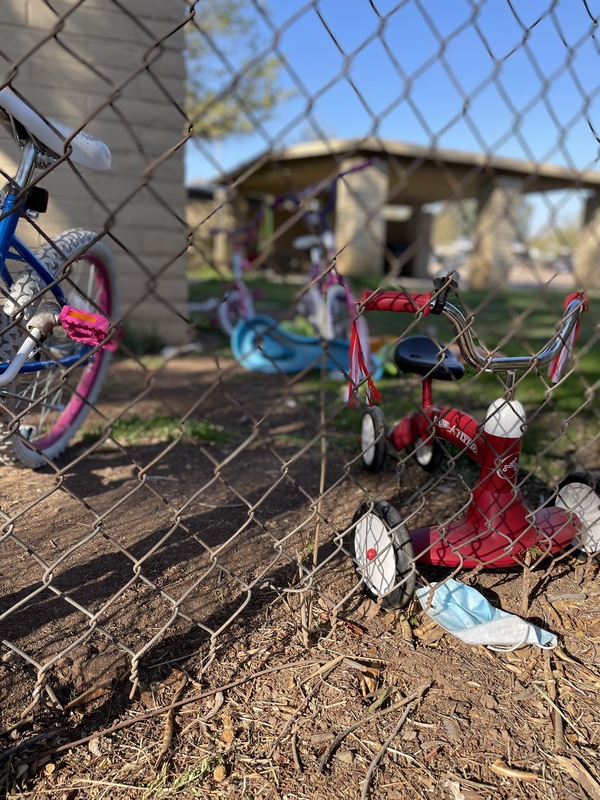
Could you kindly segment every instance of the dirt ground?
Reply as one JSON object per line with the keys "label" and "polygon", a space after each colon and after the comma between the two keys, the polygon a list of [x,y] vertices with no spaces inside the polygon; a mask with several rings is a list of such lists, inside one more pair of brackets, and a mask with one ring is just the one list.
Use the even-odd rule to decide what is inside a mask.
{"label": "dirt ground", "polygon": [[[341,403],[327,400],[322,407],[300,379],[247,375],[229,362],[191,356],[172,360],[159,369],[129,361],[117,364],[92,425],[106,424],[119,415],[177,415],[211,422],[215,442],[201,442],[187,435],[169,442],[158,434],[125,445],[116,438],[74,445],[53,470],[30,472],[6,468],[0,475],[3,514],[0,673],[1,728],[0,793],[10,797],[97,798],[348,798],[482,800],[508,798],[600,798],[598,747],[600,743],[600,587],[595,566],[567,556],[533,571],[461,573],[460,579],[480,589],[495,606],[526,617],[559,636],[559,647],[546,651],[531,647],[505,654],[463,644],[430,621],[414,600],[405,612],[386,612],[362,594],[342,534],[365,495],[401,503],[417,497],[431,516],[463,501],[459,482],[451,476],[426,493],[418,465],[369,476],[357,463]],[[327,447],[318,433],[326,421]],[[429,581],[446,573],[428,570]]]}

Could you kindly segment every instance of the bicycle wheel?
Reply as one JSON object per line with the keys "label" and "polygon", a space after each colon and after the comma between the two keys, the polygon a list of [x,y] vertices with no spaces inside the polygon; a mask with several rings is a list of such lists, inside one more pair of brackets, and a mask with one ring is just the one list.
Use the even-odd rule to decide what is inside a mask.
{"label": "bicycle wheel", "polygon": [[337,284],[329,287],[327,290],[325,308],[326,306],[326,317],[324,327],[324,338],[329,339],[350,339],[350,334],[352,322],[349,316],[347,294],[345,286]]}
{"label": "bicycle wheel", "polygon": [[217,317],[220,328],[227,336],[231,336],[235,327],[242,320],[254,317],[254,310],[250,294],[242,291],[236,288],[229,291],[217,308]]}
{"label": "bicycle wheel", "polygon": [[600,554],[600,476],[586,472],[570,473],[558,486],[554,505],[574,514],[578,517],[582,525],[582,533],[578,538],[578,542],[582,550],[589,554]]}
{"label": "bicycle wheel", "polygon": [[316,336],[323,336],[323,331],[325,308],[320,290],[317,285],[312,285],[304,290],[297,303],[296,312],[299,316],[304,318],[312,327]]}
{"label": "bicycle wheel", "polygon": [[[0,453],[0,463],[13,463],[15,458],[27,467],[37,468],[61,454],[83,423],[99,393],[111,359],[111,352],[104,348],[86,359],[81,344],[70,340],[61,326],[56,326],[34,354],[34,359],[56,362],[73,356],[75,363],[66,368],[62,365],[34,372],[21,373],[13,383],[0,390],[0,397],[4,410],[4,436],[12,430],[15,434],[4,440]],[[117,312],[117,291],[116,272],[111,252],[104,243],[94,242],[96,234],[84,231],[72,230],[63,233],[54,240],[54,244],[46,244],[37,253],[38,257],[54,275],[58,275],[63,264],[70,262],[67,276],[62,283],[67,303],[82,310],[100,311],[111,320]],[[4,305],[4,313],[14,307],[26,309],[26,318],[31,316],[37,304],[31,302],[32,297],[44,287],[34,271],[27,269],[20,274],[11,289],[10,298]],[[0,356],[7,361],[16,352],[9,353],[4,336]],[[23,338],[23,328],[16,326],[12,330],[20,330]],[[77,360],[77,353],[82,353],[82,358]]]}
{"label": "bicycle wheel", "polygon": [[383,598],[382,606],[394,609],[401,609],[409,602],[414,592],[416,577],[415,569],[414,550],[410,534],[399,512],[388,502],[380,500],[372,504],[365,502],[359,508],[353,518],[353,528],[349,539],[350,550],[357,572],[363,580],[367,594],[376,599]]}
{"label": "bicycle wheel", "polygon": [[237,323],[241,318],[241,314],[239,310],[239,306],[240,296],[238,290],[231,290],[219,304],[217,308],[217,319],[220,327],[224,334],[230,337]]}
{"label": "bicycle wheel", "polygon": [[362,418],[361,427],[361,440],[362,462],[366,470],[373,472],[378,472],[382,469],[385,459],[387,450],[385,415],[379,406],[373,406],[366,411]]}
{"label": "bicycle wheel", "polygon": [[413,445],[412,450],[412,454],[416,461],[423,470],[429,473],[435,473],[439,468],[442,462],[444,455],[444,451],[437,441],[431,439],[426,441],[420,440]]}

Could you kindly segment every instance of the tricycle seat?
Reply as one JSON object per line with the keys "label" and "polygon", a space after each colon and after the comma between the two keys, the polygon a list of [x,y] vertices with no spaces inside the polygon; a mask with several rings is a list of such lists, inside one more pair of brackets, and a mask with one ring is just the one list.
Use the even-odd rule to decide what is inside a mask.
{"label": "tricycle seat", "polygon": [[397,345],[394,352],[394,360],[399,370],[403,372],[414,373],[434,379],[447,381],[458,380],[464,375],[464,367],[449,350],[427,336],[411,336],[400,341]]}

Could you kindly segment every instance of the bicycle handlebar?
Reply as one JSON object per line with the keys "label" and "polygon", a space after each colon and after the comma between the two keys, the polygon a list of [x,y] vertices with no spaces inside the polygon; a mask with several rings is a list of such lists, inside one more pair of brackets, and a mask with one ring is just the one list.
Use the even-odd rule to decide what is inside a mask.
{"label": "bicycle handlebar", "polygon": [[[303,215],[305,218],[311,214],[316,214],[324,231],[330,232],[327,217],[328,213],[332,210],[335,204],[335,192],[338,179],[372,166],[377,162],[377,158],[369,158],[339,173],[331,180],[323,181],[312,184],[295,194],[290,192],[279,196],[266,207],[273,212],[287,201],[292,201],[299,209],[307,198],[315,198],[320,193],[327,191],[328,195],[327,205],[317,211],[306,210]],[[264,213],[262,210],[257,212],[251,220],[234,228],[216,227],[209,228],[209,232],[213,235],[224,233],[230,241],[237,245],[249,244],[260,225]]]}
{"label": "bicycle handlebar", "polygon": [[[472,318],[467,319],[461,309],[448,301],[440,312],[450,320],[457,334],[456,341],[466,362],[477,369],[495,371],[527,370],[532,366],[543,366],[551,362],[566,344],[577,323],[581,313],[587,310],[587,299],[584,293],[571,293],[565,300],[564,306],[565,310],[557,332],[538,353],[530,357],[524,356],[493,356],[486,351],[486,356],[478,352],[471,330]],[[384,290],[373,292],[366,291],[363,295],[363,309],[368,310],[420,313],[425,316],[431,312],[435,303],[435,293],[410,294],[402,291]]]}

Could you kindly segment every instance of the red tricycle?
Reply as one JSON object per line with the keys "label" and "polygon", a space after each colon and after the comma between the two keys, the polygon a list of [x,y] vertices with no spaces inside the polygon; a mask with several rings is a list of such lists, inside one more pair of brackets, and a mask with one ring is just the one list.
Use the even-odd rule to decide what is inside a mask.
{"label": "red tricycle", "polygon": [[459,519],[409,530],[397,508],[383,500],[362,503],[353,518],[350,536],[350,550],[367,592],[394,609],[406,605],[414,591],[417,563],[455,568],[505,568],[538,560],[573,546],[592,554],[600,550],[600,480],[590,473],[574,473],[564,478],[544,507],[531,511],[526,504],[518,472],[522,440],[526,430],[525,408],[514,396],[517,374],[551,364],[551,375],[573,346],[580,315],[588,308],[584,293],[573,293],[566,298],[560,327],[550,341],[535,356],[496,356],[475,345],[470,321],[459,307],[448,300],[449,293],[457,288],[453,275],[436,281],[436,291],[420,294],[381,290],[365,295],[362,309],[410,313],[414,315],[441,314],[450,320],[456,332],[456,342],[465,362],[480,371],[499,373],[504,389],[502,396],[492,402],[483,421],[479,422],[465,411],[433,404],[432,387],[436,381],[457,381],[463,377],[465,366],[444,346],[426,336],[415,335],[399,340],[393,356],[400,373],[412,373],[422,376],[422,406],[388,427],[380,406],[367,407],[361,426],[362,465],[373,473],[381,470],[388,453],[412,452],[424,471],[436,471],[448,447],[478,464],[479,472],[464,514]]}

